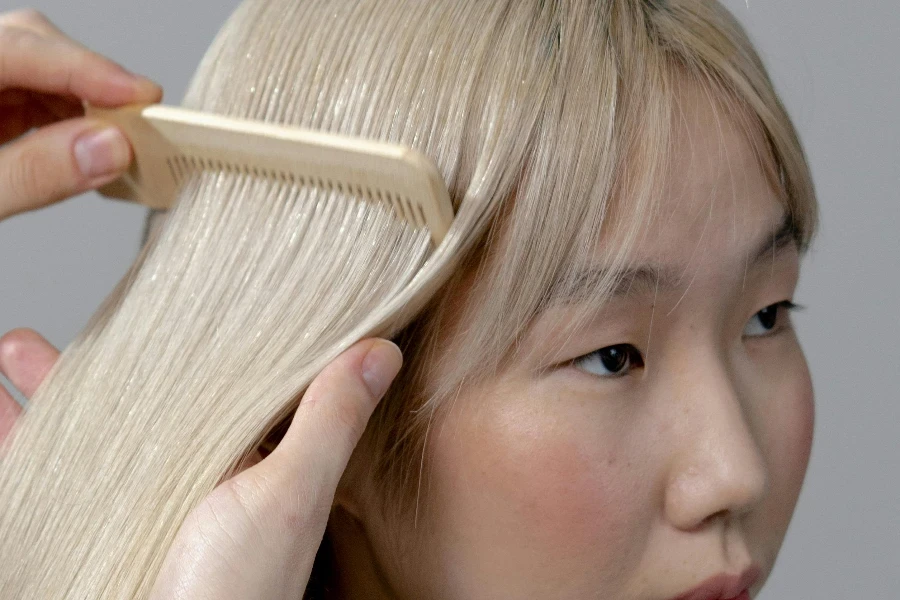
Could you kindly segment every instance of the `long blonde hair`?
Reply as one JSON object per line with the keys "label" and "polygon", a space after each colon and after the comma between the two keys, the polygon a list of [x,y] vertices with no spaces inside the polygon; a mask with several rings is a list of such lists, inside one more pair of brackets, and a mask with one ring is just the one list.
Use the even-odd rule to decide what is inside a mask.
{"label": "long blonde hair", "polygon": [[[611,267],[624,266],[643,226],[658,209],[660,179],[672,150],[669,138],[676,79],[688,77],[722,100],[722,109],[742,123],[792,220],[802,250],[815,231],[816,207],[810,175],[796,134],[743,30],[717,2],[697,0],[245,0],[222,30],[202,62],[184,104],[195,109],[406,143],[436,160],[459,213],[445,244],[428,258],[427,233],[412,231],[377,208],[340,195],[260,179],[252,175],[208,172],[194,180],[122,282],[60,359],[15,431],[0,464],[0,595],[4,598],[139,598],[147,595],[171,540],[186,514],[288,415],[316,372],[360,336],[374,332],[395,337],[407,354],[407,367],[370,422],[365,440],[372,467],[363,474],[391,510],[404,515],[417,498],[424,441],[430,420],[460,386],[493,373],[516,349],[516,341],[545,304],[578,284],[576,274],[600,235],[614,241]],[[432,292],[432,301],[403,304],[417,289],[438,289],[443,280],[430,267],[438,256],[481,265],[479,301],[466,307],[465,353],[437,386],[423,386],[441,317],[454,299]],[[607,279],[590,282],[599,303],[614,282]]]}

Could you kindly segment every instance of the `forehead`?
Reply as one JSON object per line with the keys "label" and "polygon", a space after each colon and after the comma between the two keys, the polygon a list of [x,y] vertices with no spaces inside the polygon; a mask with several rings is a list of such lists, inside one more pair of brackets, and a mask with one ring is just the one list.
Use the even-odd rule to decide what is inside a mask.
{"label": "forehead", "polygon": [[[632,255],[635,263],[645,262],[676,267],[703,267],[737,260],[762,235],[775,229],[782,220],[784,207],[764,171],[758,149],[762,146],[761,133],[751,123],[749,116],[709,89],[683,81],[678,84],[673,115],[671,152],[662,182],[658,210],[645,223]],[[601,253],[610,251],[601,241]]]}

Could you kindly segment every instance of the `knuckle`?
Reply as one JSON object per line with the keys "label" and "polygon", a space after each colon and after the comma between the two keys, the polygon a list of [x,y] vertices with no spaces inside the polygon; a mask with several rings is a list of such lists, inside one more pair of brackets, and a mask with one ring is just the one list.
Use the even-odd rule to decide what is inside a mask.
{"label": "knuckle", "polygon": [[0,19],[0,48],[7,51],[20,45],[31,39],[34,35],[31,31],[18,27],[15,23],[5,19]]}
{"label": "knuckle", "polygon": [[224,484],[218,487],[201,502],[188,516],[185,523],[194,535],[200,535],[207,542],[221,545],[222,540],[238,541],[242,524],[246,522],[236,512],[235,499]]}
{"label": "knuckle", "polygon": [[47,17],[40,11],[34,8],[22,8],[0,15],[0,25],[21,26],[25,26],[38,23],[43,24],[48,22]]}
{"label": "knuckle", "polygon": [[[236,478],[230,478],[222,483],[217,490],[221,497],[222,504],[230,506],[236,507],[240,513],[252,521],[255,521],[258,517],[258,512],[257,505],[261,490],[253,486],[245,484],[246,478],[240,480]],[[221,505],[214,504],[216,507]]]}
{"label": "knuckle", "polygon": [[309,478],[292,473],[285,482],[282,477],[272,477],[257,473],[245,472],[239,477],[231,478],[222,484],[222,491],[252,525],[257,529],[269,529],[273,527],[278,531],[288,531],[294,534],[302,534],[312,528],[322,510],[320,494],[317,486],[310,484]]}
{"label": "knuckle", "polygon": [[313,408],[322,416],[327,433],[335,434],[352,447],[365,431],[371,412],[371,400],[368,392],[361,381],[342,367],[331,366],[314,381],[307,392]]}
{"label": "knuckle", "polygon": [[18,60],[20,56],[28,54],[38,42],[38,36],[31,31],[0,21],[0,86],[13,66],[11,61]]}
{"label": "knuckle", "polygon": [[49,22],[47,17],[38,9],[31,7],[26,7],[12,12],[14,19],[18,19],[18,22],[25,24],[45,24]]}
{"label": "knuckle", "polygon": [[207,520],[221,531],[231,536],[240,535],[240,532],[263,531],[267,516],[265,503],[260,501],[260,490],[241,482],[235,478],[231,478],[221,483],[204,501]]}
{"label": "knuckle", "polygon": [[309,535],[321,524],[326,522],[329,514],[333,495],[324,493],[326,487],[324,482],[315,477],[303,475],[296,478],[275,512],[278,519],[279,526],[300,536]]}
{"label": "knuckle", "polygon": [[355,440],[361,437],[365,429],[368,420],[367,415],[362,406],[360,401],[355,399],[347,399],[343,401],[336,402],[332,412],[334,421],[340,431],[349,439]]}

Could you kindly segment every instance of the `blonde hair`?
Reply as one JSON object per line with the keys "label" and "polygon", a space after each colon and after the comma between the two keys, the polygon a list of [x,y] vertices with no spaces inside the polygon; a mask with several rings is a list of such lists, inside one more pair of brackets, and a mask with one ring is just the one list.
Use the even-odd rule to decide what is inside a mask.
{"label": "blonde hair", "polygon": [[[445,244],[428,258],[427,233],[411,231],[380,209],[344,196],[263,180],[248,174],[206,172],[185,189],[166,224],[156,232],[122,282],[60,359],[14,433],[0,465],[0,596],[7,598],[133,598],[147,595],[171,540],[186,514],[289,414],[313,376],[352,341],[373,332],[395,337],[406,351],[407,367],[372,418],[365,440],[373,468],[364,474],[390,509],[402,515],[416,500],[425,435],[435,412],[463,385],[495,373],[532,320],[554,296],[571,290],[592,246],[601,235],[614,242],[610,273],[627,263],[642,226],[658,209],[660,180],[672,150],[669,139],[676,80],[686,77],[707,88],[744,127],[791,217],[800,249],[806,249],[816,225],[815,198],[801,146],[756,54],[738,24],[716,2],[647,0],[366,0],[246,0],[226,24],[201,63],[184,105],[213,112],[408,143],[433,157],[443,174],[459,213]],[[423,384],[433,364],[435,335],[452,298],[434,294],[446,276],[432,266],[448,256],[477,267],[482,293],[465,308],[464,355],[436,386]],[[614,280],[590,282],[599,303]]]}

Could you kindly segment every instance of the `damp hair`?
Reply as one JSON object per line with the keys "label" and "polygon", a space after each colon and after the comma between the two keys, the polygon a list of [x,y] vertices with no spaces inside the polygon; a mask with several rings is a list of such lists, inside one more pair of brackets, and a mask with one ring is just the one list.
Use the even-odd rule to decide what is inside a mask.
{"label": "damp hair", "polygon": [[[245,0],[221,30],[201,63],[183,103],[192,109],[408,144],[435,159],[458,213],[445,243],[429,257],[427,234],[396,222],[388,212],[344,195],[227,172],[205,172],[183,190],[173,211],[152,232],[134,265],[54,367],[4,449],[0,471],[0,597],[146,597],[173,536],[189,510],[283,424],[314,375],[358,337],[374,332],[394,338],[404,351],[407,364],[371,419],[361,444],[366,461],[353,461],[341,485],[366,485],[393,518],[409,518],[427,498],[420,483],[429,473],[425,442],[430,422],[463,387],[492,376],[509,360],[530,323],[554,297],[571,291],[596,239],[610,240],[610,274],[627,265],[639,234],[659,208],[661,179],[674,150],[670,141],[678,82],[689,79],[718,100],[716,118],[733,118],[743,129],[787,214],[800,251],[807,249],[818,223],[813,185],[798,136],[745,32],[722,6],[710,0]],[[451,308],[464,311],[459,341],[467,350],[434,381],[436,335]],[[471,300],[457,308],[448,294],[467,272],[477,273]],[[591,283],[595,307],[617,283],[608,277]],[[457,257],[447,274],[429,270],[435,255]],[[310,590],[328,568],[326,553],[321,553]]]}

